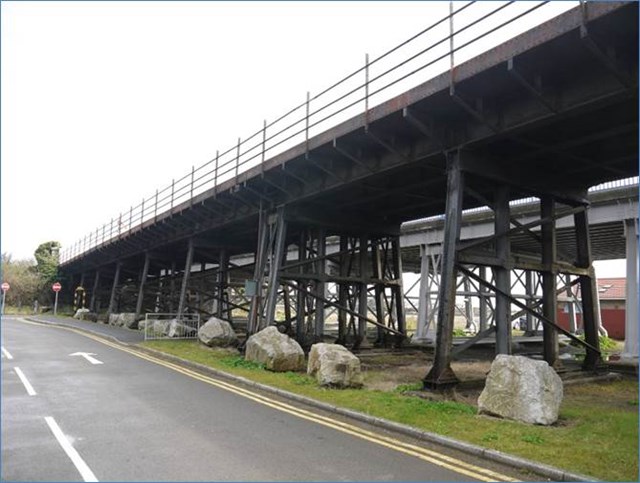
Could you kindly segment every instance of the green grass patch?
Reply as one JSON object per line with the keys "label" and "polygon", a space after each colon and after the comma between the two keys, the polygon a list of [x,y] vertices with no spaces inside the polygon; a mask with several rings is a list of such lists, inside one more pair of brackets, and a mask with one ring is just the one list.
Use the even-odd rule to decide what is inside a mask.
{"label": "green grass patch", "polygon": [[402,384],[397,386],[394,391],[400,393],[405,393],[410,392],[419,391],[423,389],[423,383],[415,383],[411,384]]}
{"label": "green grass patch", "polygon": [[239,356],[231,356],[223,357],[219,359],[220,364],[228,368],[242,368],[252,370],[257,370],[261,371],[264,370],[264,365],[250,361],[245,360],[244,358],[238,355]]}
{"label": "green grass patch", "polygon": [[451,401],[434,401],[406,394],[423,388],[421,383],[405,384],[387,392],[361,389],[330,389],[318,387],[313,379],[302,373],[273,373],[228,352],[208,349],[193,341],[149,341],[143,345],[262,383],[329,403],[457,439],[608,481],[638,481],[638,381],[626,380],[609,383],[567,386],[558,424],[550,427],[535,426],[478,415],[475,406]]}

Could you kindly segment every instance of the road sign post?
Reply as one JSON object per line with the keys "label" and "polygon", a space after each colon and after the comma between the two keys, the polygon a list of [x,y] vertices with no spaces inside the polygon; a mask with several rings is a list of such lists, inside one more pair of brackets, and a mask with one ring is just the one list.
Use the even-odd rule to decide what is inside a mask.
{"label": "road sign post", "polygon": [[58,296],[58,294],[62,287],[60,283],[56,282],[52,285],[52,289],[55,293],[54,312],[54,316],[57,316]]}
{"label": "road sign post", "polygon": [[4,282],[0,287],[2,290],[2,306],[0,309],[0,315],[4,315],[5,304],[6,298],[6,293],[10,288],[10,284],[6,282]]}

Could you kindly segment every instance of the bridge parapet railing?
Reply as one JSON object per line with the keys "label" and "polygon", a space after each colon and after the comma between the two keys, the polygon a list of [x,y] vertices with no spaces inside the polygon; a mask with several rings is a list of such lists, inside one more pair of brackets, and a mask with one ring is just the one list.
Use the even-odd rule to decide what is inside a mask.
{"label": "bridge parapet railing", "polygon": [[[140,203],[121,213],[61,252],[61,264],[68,263],[97,247],[115,242],[130,234],[144,223],[153,222],[198,195],[224,183],[294,146],[309,142],[310,138],[358,115],[362,115],[366,126],[372,108],[438,75],[449,72],[453,83],[456,66],[505,41],[575,6],[580,2],[448,2],[449,12],[413,36],[371,60],[367,54],[362,64],[355,70],[317,94],[307,93],[306,98],[278,118],[268,122],[264,121],[262,127],[249,136],[239,137],[234,145],[223,151],[217,151],[215,157],[198,167],[193,166],[188,173],[147,197],[143,197]],[[581,2],[586,15],[585,3]],[[439,2],[446,8],[446,2]]]}

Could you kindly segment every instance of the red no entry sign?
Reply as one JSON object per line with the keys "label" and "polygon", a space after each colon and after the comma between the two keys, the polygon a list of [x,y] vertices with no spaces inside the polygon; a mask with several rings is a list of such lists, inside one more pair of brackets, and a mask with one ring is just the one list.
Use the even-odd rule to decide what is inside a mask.
{"label": "red no entry sign", "polygon": [[60,283],[56,282],[52,285],[52,289],[54,292],[58,292],[60,291],[62,287]]}
{"label": "red no entry sign", "polygon": [[0,286],[3,292],[5,292],[9,290],[10,288],[10,284],[6,282],[5,282]]}

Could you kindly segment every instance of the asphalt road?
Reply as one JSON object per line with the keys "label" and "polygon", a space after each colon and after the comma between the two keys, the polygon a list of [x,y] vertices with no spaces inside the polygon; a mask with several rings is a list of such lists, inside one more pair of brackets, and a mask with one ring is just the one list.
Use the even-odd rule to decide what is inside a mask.
{"label": "asphalt road", "polygon": [[[491,472],[484,466],[442,456],[414,443],[398,440],[376,431],[329,418],[311,410],[293,406],[143,355],[137,355],[112,343],[68,330],[29,323],[5,316],[2,320],[2,458],[1,477],[3,481],[426,481],[491,481],[507,479],[504,474]],[[92,355],[71,355],[80,352]]]}

